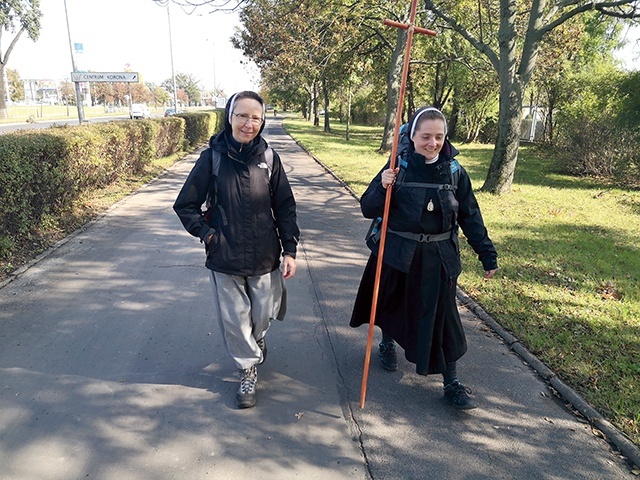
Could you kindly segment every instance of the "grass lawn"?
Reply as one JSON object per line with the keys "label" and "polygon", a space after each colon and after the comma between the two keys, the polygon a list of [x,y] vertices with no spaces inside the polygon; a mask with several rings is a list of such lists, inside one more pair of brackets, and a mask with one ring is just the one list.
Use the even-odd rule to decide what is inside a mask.
{"label": "grass lawn", "polygon": [[[494,146],[455,144],[461,153],[457,158],[470,175],[490,235],[498,250],[500,269],[492,281],[483,281],[481,266],[471,248],[461,241],[462,258],[465,269],[458,284],[504,327],[510,330],[535,354],[638,445],[640,445],[640,241],[640,192],[611,188],[589,179],[573,177],[560,173],[555,159],[544,156],[527,147],[522,147],[511,193],[499,196],[477,191],[484,182]],[[290,116],[285,121],[286,130],[360,195],[388,158],[377,153],[382,137],[382,128],[351,126],[350,141],[345,142],[345,126],[334,120],[330,134],[298,117]]]}

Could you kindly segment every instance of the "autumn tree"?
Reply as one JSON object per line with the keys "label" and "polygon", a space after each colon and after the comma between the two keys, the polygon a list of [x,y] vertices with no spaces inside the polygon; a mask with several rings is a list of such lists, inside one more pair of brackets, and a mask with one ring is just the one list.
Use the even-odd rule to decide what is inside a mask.
{"label": "autumn tree", "polygon": [[76,103],[75,88],[72,82],[66,81],[62,81],[59,85],[59,90],[61,99],[64,105],[75,105]]}
{"label": "autumn tree", "polygon": [[[244,28],[235,38],[236,45],[263,70],[269,68],[297,78],[310,97],[310,107],[304,109],[312,112],[317,123],[318,99],[321,95],[325,112],[325,130],[328,130],[328,98],[350,82],[353,72],[361,69],[362,65],[375,66],[370,72],[375,79],[366,79],[375,85],[380,97],[386,101],[385,126],[381,150],[389,150],[395,125],[403,55],[408,35],[406,31],[384,26],[382,22],[387,17],[400,21],[407,21],[409,13],[408,1],[392,0],[385,2],[374,0],[360,0],[353,2],[326,2],[318,0],[293,1],[251,0],[243,3],[240,17]],[[265,24],[270,28],[265,35]]]}
{"label": "autumn tree", "polygon": [[[192,103],[197,105],[201,103],[201,92],[198,86],[199,81],[189,74],[179,73],[175,75],[177,91],[177,97],[183,105],[188,105]],[[168,78],[160,85],[168,92],[173,94],[173,78]]]}
{"label": "autumn tree", "polygon": [[[40,19],[42,15],[40,9],[39,0],[4,0],[0,2],[0,118],[7,118],[6,102],[7,94],[5,84],[3,80],[5,77],[5,70],[10,56],[15,46],[22,34],[26,32],[27,36],[35,42],[39,36],[40,28]],[[2,51],[2,39],[5,34],[13,35],[5,52]]]}
{"label": "autumn tree", "polygon": [[148,83],[147,86],[151,94],[152,99],[151,101],[154,105],[156,107],[170,103],[170,96],[168,92],[163,88],[152,83]]}
{"label": "autumn tree", "polygon": [[448,26],[461,35],[490,61],[498,76],[500,85],[498,126],[495,147],[488,173],[482,190],[500,194],[510,191],[517,163],[524,96],[538,59],[543,39],[547,34],[574,17],[589,11],[597,11],[600,15],[621,18],[635,18],[640,16],[637,0],[619,0],[615,1],[597,0],[568,0],[564,1],[534,0],[527,2],[520,0],[481,0],[477,2],[461,2],[457,0],[446,0],[436,5],[433,0],[425,0],[425,6],[439,19],[443,20]]}
{"label": "autumn tree", "polygon": [[450,137],[465,141],[474,141],[478,138],[481,128],[497,107],[497,76],[484,56],[481,55],[462,38],[450,29],[441,29],[436,37],[429,37],[422,35],[414,36],[407,86],[406,103],[407,118],[417,107],[427,104],[445,111],[448,118],[448,132]]}
{"label": "autumn tree", "polygon": [[92,96],[94,100],[99,104],[106,105],[114,105],[116,100],[114,88],[113,83],[109,82],[95,82],[92,87]]}
{"label": "autumn tree", "polygon": [[14,69],[7,69],[7,78],[9,89],[9,97],[13,102],[24,100],[25,98],[24,84],[20,78],[20,75],[18,71]]}
{"label": "autumn tree", "polygon": [[[252,0],[247,2],[240,14],[240,20],[244,28],[233,37],[232,42],[238,48],[242,49],[245,55],[253,60],[262,71],[269,72],[269,78],[273,80],[280,76],[296,83],[307,93],[308,106],[303,109],[314,115],[314,124],[318,124],[318,96],[320,91],[323,71],[330,56],[329,50],[323,36],[327,33],[326,18],[320,14],[320,3],[312,0],[301,2],[293,0],[278,1],[268,0]],[[265,34],[265,25],[268,25],[268,34]]]}

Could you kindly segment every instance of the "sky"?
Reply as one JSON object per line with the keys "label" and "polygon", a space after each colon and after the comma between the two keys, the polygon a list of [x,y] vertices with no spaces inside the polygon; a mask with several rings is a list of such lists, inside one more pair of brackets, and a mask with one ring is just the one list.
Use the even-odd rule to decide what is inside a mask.
{"label": "sky", "polygon": [[615,53],[614,56],[623,63],[625,69],[630,71],[635,70],[640,70],[640,25],[636,25],[632,27],[625,27],[623,30],[622,37],[626,43],[625,47]]}
{"label": "sky", "polygon": [[[160,7],[152,0],[66,0],[72,43],[82,43],[84,51],[76,56],[77,69],[98,72],[122,72],[128,70],[139,73],[142,81],[158,84],[171,77],[171,53],[169,37],[169,17],[166,7]],[[177,5],[172,5],[170,12],[174,67],[175,74],[184,73],[192,75],[203,89],[211,89],[215,85],[222,88],[227,95],[244,89],[259,90],[260,72],[255,65],[244,57],[241,51],[233,48],[229,40],[239,26],[238,14],[219,12],[211,14],[207,8],[200,7],[190,14]],[[8,68],[17,69],[22,79],[46,79],[57,80],[68,79],[72,69],[70,48],[65,19],[64,0],[42,0],[41,7],[43,13],[40,37],[35,43],[23,34],[9,58]],[[627,70],[640,70],[640,27],[625,29],[628,46],[616,54]],[[10,35],[3,35],[2,50],[6,51]]]}
{"label": "sky", "polygon": [[[228,95],[241,90],[258,90],[260,81],[259,69],[244,57],[241,51],[233,48],[230,39],[239,25],[238,14],[219,12],[212,14],[202,6],[190,15],[176,5],[171,5],[169,16],[166,7],[160,7],[152,0],[66,0],[72,43],[82,43],[84,52],[75,56],[78,70],[101,72],[123,72],[127,70],[139,73],[142,81],[159,84],[172,77],[170,44],[173,48],[174,72],[192,75],[203,89],[211,89],[216,84]],[[70,48],[63,0],[41,0],[42,13],[40,37],[35,43],[23,33],[9,59],[6,67],[18,70],[22,79],[47,79],[58,80],[69,79],[72,68]],[[5,34],[3,38],[2,51],[6,52],[10,36]],[[171,43],[169,37],[169,17],[171,21]]]}

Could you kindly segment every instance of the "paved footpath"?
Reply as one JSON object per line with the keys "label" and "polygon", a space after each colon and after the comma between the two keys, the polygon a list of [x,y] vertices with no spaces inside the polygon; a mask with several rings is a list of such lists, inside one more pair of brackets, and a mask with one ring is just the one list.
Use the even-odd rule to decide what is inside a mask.
{"label": "paved footpath", "polygon": [[540,378],[471,312],[461,309],[470,347],[458,366],[462,379],[472,387],[482,407],[470,412],[456,412],[443,402],[440,377],[420,377],[402,357],[397,372],[384,372],[372,357],[366,407],[358,408],[367,328],[348,328],[352,303],[367,255],[363,240],[369,222],[361,216],[357,201],[283,132],[280,119],[269,119],[265,135],[283,158],[297,201],[302,236],[296,276],[287,282],[290,301],[286,320],[273,324],[268,338],[269,358],[259,369],[258,406],[242,411],[234,407],[238,378],[222,344],[217,324],[210,311],[210,287],[201,244],[184,231],[171,206],[197,155],[191,155],[63,244],[0,289],[0,480],[134,479],[417,479],[631,479],[630,469],[588,425],[577,420],[550,392]]}

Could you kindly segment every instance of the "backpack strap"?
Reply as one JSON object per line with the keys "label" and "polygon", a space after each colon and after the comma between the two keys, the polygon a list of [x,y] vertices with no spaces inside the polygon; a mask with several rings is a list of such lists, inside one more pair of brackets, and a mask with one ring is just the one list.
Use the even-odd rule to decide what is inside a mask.
{"label": "backpack strap", "polygon": [[269,173],[269,177],[271,177],[273,171],[274,153],[272,148],[268,147],[266,151],[264,152],[265,162],[267,166]]}
{"label": "backpack strap", "polygon": [[454,193],[457,189],[459,184],[460,174],[460,166],[459,162],[455,159],[453,159],[450,163],[450,168],[452,176],[452,187],[454,191]]}
{"label": "backpack strap", "polygon": [[455,159],[450,162],[450,168],[452,179],[452,184],[438,184],[415,182],[403,182],[408,164],[407,160],[403,158],[398,158],[398,165],[400,168],[396,181],[397,184],[405,185],[410,187],[419,188],[433,188],[445,190],[451,190],[455,193],[458,187],[460,175],[460,163]]}
{"label": "backpack strap", "polygon": [[[218,150],[211,149],[211,170],[212,176],[210,182],[205,204],[206,209],[204,215],[208,224],[210,222],[212,215],[212,210],[217,206],[217,178],[219,171],[221,160],[221,154]],[[224,211],[220,209],[222,216],[223,225],[227,225],[227,219]]]}
{"label": "backpack strap", "polygon": [[212,163],[212,175],[216,177],[217,178],[219,171],[221,159],[221,154],[218,150],[211,149]]}

